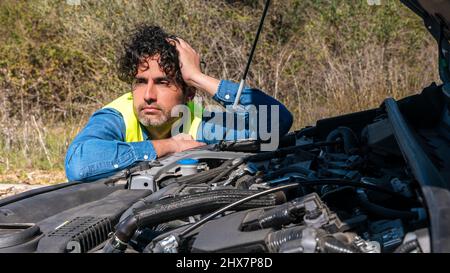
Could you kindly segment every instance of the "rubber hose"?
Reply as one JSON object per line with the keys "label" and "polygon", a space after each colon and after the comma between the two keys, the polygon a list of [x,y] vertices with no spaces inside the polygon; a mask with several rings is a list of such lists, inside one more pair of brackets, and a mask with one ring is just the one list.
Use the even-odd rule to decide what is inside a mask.
{"label": "rubber hose", "polygon": [[389,219],[399,219],[397,218],[409,220],[417,219],[418,217],[417,213],[416,212],[406,211],[401,211],[383,207],[379,205],[372,203],[368,200],[367,196],[361,194],[357,194],[359,202],[364,208],[368,210],[368,211],[380,216],[385,217]]}
{"label": "rubber hose", "polygon": [[[135,212],[135,217],[139,218],[138,224],[141,226],[148,226],[172,220],[199,214],[207,213],[251,195],[256,191],[228,189],[226,190],[217,190],[198,193],[166,199],[151,205],[149,208],[141,209]],[[249,202],[237,207],[238,210],[267,206],[271,206],[279,204],[286,200],[283,198],[279,198],[276,194],[271,194]]]}
{"label": "rubber hose", "polygon": [[272,172],[264,177],[264,181],[272,180],[279,177],[284,175],[288,173],[298,173],[307,177],[312,174],[313,174],[313,172],[305,168],[298,166],[290,166]]}
{"label": "rubber hose", "polygon": [[275,253],[273,252],[278,252],[281,246],[285,243],[289,241],[300,239],[302,238],[302,234],[305,227],[303,226],[296,226],[291,228],[273,232],[269,234],[266,240],[266,245],[269,251],[270,252]]}
{"label": "rubber hose", "polygon": [[[123,242],[128,243],[128,242],[138,227],[145,226],[153,226],[157,224],[194,215],[208,213],[246,197],[253,195],[257,191],[228,189],[226,190],[217,190],[198,193],[166,199],[142,208],[137,211],[118,224],[115,235]],[[265,196],[248,202],[241,205],[236,208],[238,210],[277,205],[285,202],[285,194],[277,193]]]}
{"label": "rubber hose", "polygon": [[[338,127],[338,128],[330,132],[327,137],[326,141],[329,142],[335,141],[338,139],[342,139],[343,143],[344,152],[347,154],[351,154],[358,150],[358,140],[354,132],[350,128],[346,127]],[[333,146],[328,146],[330,147],[326,147],[326,151],[330,153],[336,152]]]}

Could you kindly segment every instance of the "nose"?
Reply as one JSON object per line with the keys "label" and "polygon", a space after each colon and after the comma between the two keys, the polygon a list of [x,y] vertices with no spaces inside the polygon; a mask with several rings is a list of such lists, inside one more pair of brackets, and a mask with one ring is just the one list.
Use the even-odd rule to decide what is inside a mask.
{"label": "nose", "polygon": [[146,87],[144,95],[144,100],[149,104],[157,100],[157,95],[156,91],[157,91],[154,84],[153,80],[150,79]]}

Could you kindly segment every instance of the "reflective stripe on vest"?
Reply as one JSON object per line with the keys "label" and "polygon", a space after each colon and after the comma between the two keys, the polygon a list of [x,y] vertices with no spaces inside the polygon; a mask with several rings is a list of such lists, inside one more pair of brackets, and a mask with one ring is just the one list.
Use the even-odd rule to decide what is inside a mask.
{"label": "reflective stripe on vest", "polygon": [[[125,124],[126,129],[125,142],[135,142],[144,141],[141,125],[136,116],[134,112],[134,108],[133,101],[132,92],[129,92],[116,99],[102,108],[111,108],[116,110],[121,113]],[[193,139],[197,139],[197,132],[202,120],[203,111],[204,109],[200,106],[192,102],[188,102],[187,105],[190,110],[191,114],[191,123],[189,128],[184,128],[185,133],[187,133],[192,136]]]}

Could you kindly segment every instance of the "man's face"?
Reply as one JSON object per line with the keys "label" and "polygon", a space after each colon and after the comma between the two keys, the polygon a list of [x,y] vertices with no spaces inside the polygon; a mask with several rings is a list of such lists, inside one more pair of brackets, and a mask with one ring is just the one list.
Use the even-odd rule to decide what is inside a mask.
{"label": "man's face", "polygon": [[157,61],[157,57],[150,57],[140,64],[133,88],[133,95],[134,109],[139,121],[145,126],[160,126],[171,120],[171,109],[177,105],[185,103],[187,99],[184,95],[181,88],[169,79],[164,72],[159,66]]}

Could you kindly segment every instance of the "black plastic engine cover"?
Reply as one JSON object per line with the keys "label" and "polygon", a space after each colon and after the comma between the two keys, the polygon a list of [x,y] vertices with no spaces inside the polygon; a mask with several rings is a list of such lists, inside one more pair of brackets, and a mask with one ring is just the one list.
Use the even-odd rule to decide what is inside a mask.
{"label": "black plastic engine cover", "polygon": [[262,229],[254,231],[245,232],[240,230],[240,229],[248,214],[253,212],[256,210],[248,210],[250,211],[237,212],[215,220],[211,221],[203,226],[199,232],[192,246],[192,252],[211,252],[232,253],[267,252],[265,241],[269,233],[273,232],[273,229]]}

